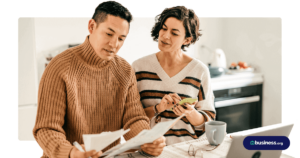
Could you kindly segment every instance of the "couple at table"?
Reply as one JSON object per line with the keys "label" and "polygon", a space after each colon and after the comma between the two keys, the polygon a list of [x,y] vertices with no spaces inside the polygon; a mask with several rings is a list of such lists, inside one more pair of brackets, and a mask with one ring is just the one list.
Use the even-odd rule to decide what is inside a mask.
{"label": "couple at table", "polygon": [[[158,41],[159,52],[147,56],[137,60],[131,65],[116,54],[122,46],[129,32],[132,15],[124,6],[114,1],[102,2],[96,9],[93,16],[88,25],[89,34],[81,45],[68,49],[53,58],[45,70],[40,82],[38,94],[38,108],[35,126],[33,130],[34,137],[43,150],[43,158],[54,157],[59,157],[63,158],[98,157],[105,151],[120,143],[120,138],[101,151],[97,152],[93,150],[81,152],[71,144],[77,140],[84,148],[82,134],[92,134],[130,128],[130,131],[123,136],[127,140],[131,139],[144,129],[149,129],[159,122],[171,120],[185,113],[185,116],[178,122],[162,137],[153,142],[142,145],[141,150],[146,153],[155,156],[160,155],[166,145],[199,138],[205,131],[203,124],[210,119],[215,119],[215,110],[213,104],[214,97],[210,83],[210,75],[207,67],[201,62],[182,53],[188,46],[195,43],[201,35],[199,31],[199,19],[193,11],[182,6],[167,8],[156,17],[156,21],[151,32],[154,41]],[[199,98],[192,104],[178,105],[179,101],[185,98]]]}

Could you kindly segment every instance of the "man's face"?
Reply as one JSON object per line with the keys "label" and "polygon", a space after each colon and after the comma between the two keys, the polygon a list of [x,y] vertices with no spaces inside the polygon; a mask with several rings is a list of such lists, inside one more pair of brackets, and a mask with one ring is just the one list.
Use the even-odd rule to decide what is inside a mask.
{"label": "man's face", "polygon": [[125,20],[119,17],[118,17],[111,15],[107,15],[107,17],[105,21],[101,23],[97,24],[92,18],[91,21],[90,19],[88,28],[90,33],[89,40],[91,44],[97,55],[101,57],[102,59],[109,60],[113,58],[117,53],[122,46],[127,35],[129,31],[129,23]]}

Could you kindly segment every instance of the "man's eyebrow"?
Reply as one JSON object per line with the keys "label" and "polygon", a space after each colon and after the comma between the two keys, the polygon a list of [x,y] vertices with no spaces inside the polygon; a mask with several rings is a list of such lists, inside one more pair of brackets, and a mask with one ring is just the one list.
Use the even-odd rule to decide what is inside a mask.
{"label": "man's eyebrow", "polygon": [[[171,30],[176,31],[180,32],[178,29],[173,29]],[[164,23],[163,25],[166,27],[167,27]]]}
{"label": "man's eyebrow", "polygon": [[107,28],[110,30],[115,33],[115,31],[111,28]]}
{"label": "man's eyebrow", "polygon": [[[115,33],[115,31],[111,28],[107,28],[110,30]],[[126,35],[121,35],[121,36],[126,38]]]}

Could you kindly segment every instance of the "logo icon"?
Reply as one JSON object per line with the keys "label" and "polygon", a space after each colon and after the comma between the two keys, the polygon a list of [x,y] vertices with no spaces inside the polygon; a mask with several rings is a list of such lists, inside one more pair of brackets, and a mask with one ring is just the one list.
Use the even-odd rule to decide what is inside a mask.
{"label": "logo icon", "polygon": [[246,149],[251,150],[285,150],[290,146],[290,142],[288,138],[285,136],[248,136],[244,138],[243,144]]}
{"label": "logo icon", "polygon": [[258,150],[257,152],[253,154],[252,158],[260,158],[261,154],[260,150],[259,152]]}

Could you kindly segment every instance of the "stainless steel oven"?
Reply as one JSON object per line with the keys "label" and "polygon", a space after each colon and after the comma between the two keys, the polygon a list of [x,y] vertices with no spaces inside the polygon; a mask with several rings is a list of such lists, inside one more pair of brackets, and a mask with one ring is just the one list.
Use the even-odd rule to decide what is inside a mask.
{"label": "stainless steel oven", "polygon": [[255,85],[228,89],[218,90],[214,91],[215,99],[215,106],[217,115],[216,116],[216,120],[223,121],[227,123],[227,133],[230,133],[250,129],[260,127],[262,126],[262,84],[258,84],[260,85]]}

